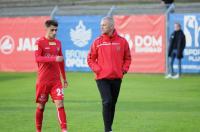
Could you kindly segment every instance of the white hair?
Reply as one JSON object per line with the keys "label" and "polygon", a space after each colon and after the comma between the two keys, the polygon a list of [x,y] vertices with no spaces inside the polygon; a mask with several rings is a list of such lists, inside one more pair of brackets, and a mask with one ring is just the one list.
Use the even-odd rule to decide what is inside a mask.
{"label": "white hair", "polygon": [[104,18],[103,16],[102,21],[105,20],[107,20],[109,22],[110,26],[114,26],[114,21],[112,17],[108,16],[105,17]]}

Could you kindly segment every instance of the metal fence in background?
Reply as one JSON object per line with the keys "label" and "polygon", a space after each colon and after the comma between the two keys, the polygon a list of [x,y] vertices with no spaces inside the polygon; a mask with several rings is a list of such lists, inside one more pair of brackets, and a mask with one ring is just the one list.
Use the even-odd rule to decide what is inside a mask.
{"label": "metal fence in background", "polygon": [[[0,8],[0,17],[5,17],[26,16],[43,16],[50,15],[56,6],[57,9],[56,12],[53,12],[57,15],[105,15],[109,12],[111,8],[113,9],[112,13],[116,15],[117,13],[117,15],[122,14],[120,15],[140,14],[160,14],[165,13],[166,9],[164,5],[162,5],[159,3],[137,4],[139,3],[135,4],[134,2],[127,5],[115,5],[115,3],[107,5],[70,5],[72,6],[66,5],[60,5],[42,6],[22,7],[14,7]],[[175,13],[199,13],[200,11],[200,2],[198,3],[175,3]]]}

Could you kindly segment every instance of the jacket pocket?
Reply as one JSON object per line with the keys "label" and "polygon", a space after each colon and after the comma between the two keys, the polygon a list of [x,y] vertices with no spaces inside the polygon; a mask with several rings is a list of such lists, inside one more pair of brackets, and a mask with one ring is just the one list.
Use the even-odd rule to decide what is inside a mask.
{"label": "jacket pocket", "polygon": [[98,65],[96,65],[94,71],[97,75],[101,70],[102,68]]}

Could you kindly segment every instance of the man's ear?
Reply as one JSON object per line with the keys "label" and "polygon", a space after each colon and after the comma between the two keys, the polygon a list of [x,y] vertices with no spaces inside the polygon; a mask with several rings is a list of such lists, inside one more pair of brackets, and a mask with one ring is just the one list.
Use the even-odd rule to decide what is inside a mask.
{"label": "man's ear", "polygon": [[110,29],[114,29],[114,25],[111,25]]}

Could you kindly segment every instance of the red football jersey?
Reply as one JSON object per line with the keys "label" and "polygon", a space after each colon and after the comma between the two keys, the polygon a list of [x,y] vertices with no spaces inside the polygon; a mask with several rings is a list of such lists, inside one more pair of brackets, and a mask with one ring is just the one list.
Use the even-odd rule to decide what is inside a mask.
{"label": "red football jersey", "polygon": [[56,56],[63,56],[62,54],[61,43],[60,41],[56,39],[52,40],[48,40],[47,38],[43,37],[36,41],[35,57],[38,67],[38,74],[37,83],[42,84],[47,83],[51,83],[57,81],[61,81],[60,78],[60,73],[61,73],[64,80],[66,80],[65,72],[64,67],[64,61],[62,62],[56,62]]}

